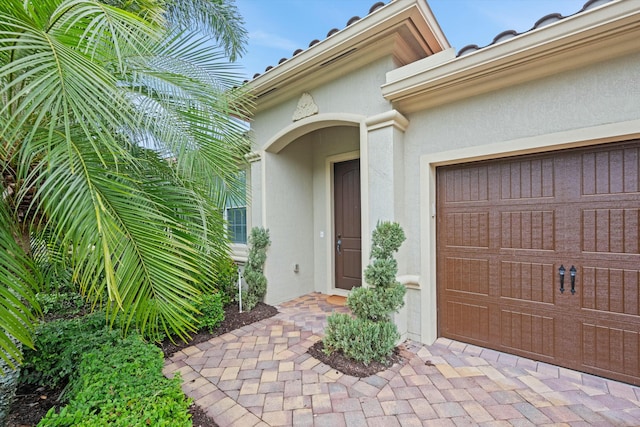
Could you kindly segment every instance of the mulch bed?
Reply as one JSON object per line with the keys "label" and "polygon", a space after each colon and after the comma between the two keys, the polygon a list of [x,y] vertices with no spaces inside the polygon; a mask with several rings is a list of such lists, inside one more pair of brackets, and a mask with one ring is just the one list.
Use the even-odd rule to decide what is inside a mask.
{"label": "mulch bed", "polygon": [[406,359],[402,356],[398,347],[395,348],[393,353],[385,363],[381,363],[376,361],[372,361],[367,365],[350,358],[340,351],[335,351],[328,355],[324,353],[324,345],[321,340],[308,349],[308,353],[323,363],[344,374],[361,378],[370,376],[387,369],[396,363],[403,363]]}
{"label": "mulch bed", "polygon": [[213,338],[240,328],[247,325],[273,316],[279,312],[275,307],[259,302],[252,311],[239,313],[239,309],[237,304],[229,306],[225,308],[225,319],[211,334],[206,330],[201,331],[193,336],[189,342],[180,341],[172,342],[168,339],[162,342],[160,346],[166,358],[171,356],[176,352],[190,346],[205,342]]}

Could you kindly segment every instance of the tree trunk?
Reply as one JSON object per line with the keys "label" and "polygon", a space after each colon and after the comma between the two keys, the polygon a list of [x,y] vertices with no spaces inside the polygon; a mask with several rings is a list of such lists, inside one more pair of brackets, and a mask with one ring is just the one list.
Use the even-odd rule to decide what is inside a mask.
{"label": "tree trunk", "polygon": [[30,233],[28,228],[22,224],[19,228],[19,232],[14,234],[16,243],[20,246],[24,253],[29,257],[31,257],[31,250]]}

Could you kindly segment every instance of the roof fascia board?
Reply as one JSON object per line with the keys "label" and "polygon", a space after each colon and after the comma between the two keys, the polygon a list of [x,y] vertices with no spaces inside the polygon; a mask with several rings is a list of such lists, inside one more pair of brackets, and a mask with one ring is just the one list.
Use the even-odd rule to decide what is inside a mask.
{"label": "roof fascia board", "polygon": [[553,24],[528,32],[498,44],[489,46],[470,54],[437,63],[436,57],[451,54],[445,51],[437,54],[421,63],[415,63],[408,66],[409,72],[402,67],[387,74],[387,82],[382,87],[382,95],[394,104],[395,108],[406,114],[533,80],[635,52],[640,50],[640,8],[636,2],[620,0],[566,18]]}

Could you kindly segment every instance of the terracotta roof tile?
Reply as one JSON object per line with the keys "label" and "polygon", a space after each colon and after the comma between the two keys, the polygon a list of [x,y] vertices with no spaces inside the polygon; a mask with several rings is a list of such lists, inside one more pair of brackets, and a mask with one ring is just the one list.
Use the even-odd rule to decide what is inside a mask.
{"label": "terracotta roof tile", "polygon": [[[379,1],[373,4],[369,10],[368,15],[373,13],[385,6],[386,5],[383,1]],[[362,19],[358,16],[354,16],[347,21],[345,28]],[[327,34],[326,38],[328,38],[342,30],[333,27]],[[322,40],[314,39],[309,43],[308,48],[310,48],[319,43]],[[293,52],[292,57],[293,57],[307,49],[298,49]],[[285,62],[291,58],[283,58],[277,63],[279,65]],[[266,72],[278,66],[271,66],[266,67],[265,72]],[[259,77],[262,73],[257,73],[253,75],[253,79]],[[244,82],[247,83],[248,79]]]}
{"label": "terracotta roof tile", "polygon": [[457,56],[460,57],[499,43],[520,35],[543,27],[554,23],[566,18],[583,12],[587,10],[591,9],[607,3],[614,0],[589,0],[583,5],[582,9],[571,15],[564,16],[558,13],[554,13],[548,14],[537,20],[531,29],[519,33],[514,30],[510,30],[504,31],[497,35],[490,44],[480,47],[475,44],[470,44],[465,46],[459,50]]}

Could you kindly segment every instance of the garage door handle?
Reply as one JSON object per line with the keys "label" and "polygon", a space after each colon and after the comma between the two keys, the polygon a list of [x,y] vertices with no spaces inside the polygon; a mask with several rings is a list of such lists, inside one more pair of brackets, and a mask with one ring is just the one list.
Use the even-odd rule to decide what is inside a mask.
{"label": "garage door handle", "polygon": [[558,270],[560,279],[560,292],[563,293],[564,291],[564,283],[565,271],[566,271],[563,265],[562,264]]}
{"label": "garage door handle", "polygon": [[577,270],[576,270],[575,266],[572,265],[569,271],[570,271],[571,287],[571,293],[574,294],[575,294],[575,284],[576,274]]}

